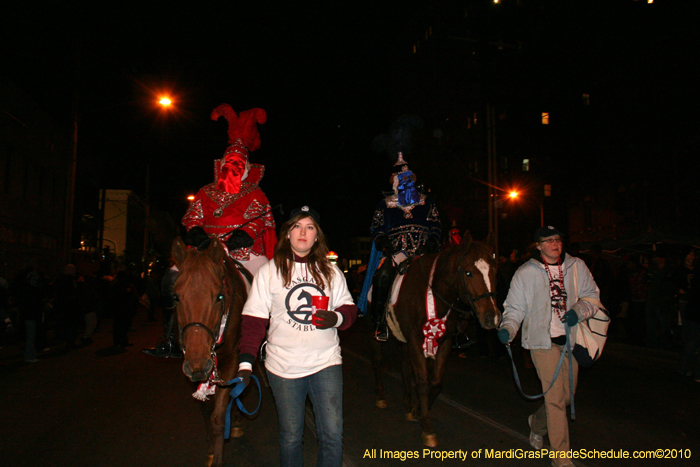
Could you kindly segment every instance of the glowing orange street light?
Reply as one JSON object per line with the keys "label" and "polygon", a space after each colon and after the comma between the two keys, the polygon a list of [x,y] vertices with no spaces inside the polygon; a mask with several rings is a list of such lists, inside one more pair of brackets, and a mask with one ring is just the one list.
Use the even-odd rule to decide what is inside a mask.
{"label": "glowing orange street light", "polygon": [[337,262],[338,256],[334,251],[330,251],[326,256],[327,260],[333,264],[336,264]]}
{"label": "glowing orange street light", "polygon": [[518,197],[519,193],[516,191],[512,191],[509,193],[509,197],[512,199],[514,199]]}
{"label": "glowing orange street light", "polygon": [[189,201],[193,201],[195,198],[195,196],[193,195],[189,195],[188,197],[187,195],[187,200]]}
{"label": "glowing orange street light", "polygon": [[172,104],[172,100],[167,97],[163,97],[159,100],[159,104],[163,106],[163,107],[167,107],[171,105]]}

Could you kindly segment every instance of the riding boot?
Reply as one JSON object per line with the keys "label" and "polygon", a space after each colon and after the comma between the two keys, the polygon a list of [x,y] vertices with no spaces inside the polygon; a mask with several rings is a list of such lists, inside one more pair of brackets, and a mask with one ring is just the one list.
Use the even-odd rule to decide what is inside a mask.
{"label": "riding boot", "polygon": [[389,336],[386,314],[386,306],[389,295],[390,288],[395,275],[396,269],[390,261],[386,261],[377,271],[374,278],[372,292],[371,315],[372,323],[376,326],[375,335],[375,339],[381,342],[387,341]]}
{"label": "riding boot", "polygon": [[162,357],[166,358],[170,357],[173,346],[170,339],[162,339],[154,348],[148,349],[143,349],[142,352],[148,355],[155,357]]}
{"label": "riding boot", "polygon": [[386,319],[386,313],[385,309],[386,301],[377,302],[376,305],[373,300],[372,307],[372,321],[375,326],[375,332],[374,336],[377,341],[384,342],[388,340],[388,327]]}
{"label": "riding boot", "polygon": [[143,349],[142,352],[151,356],[165,358],[182,358],[182,352],[176,342],[174,335],[174,325],[175,315],[174,310],[164,310],[164,314],[170,312],[164,316],[164,334],[163,336],[155,347],[150,349]]}

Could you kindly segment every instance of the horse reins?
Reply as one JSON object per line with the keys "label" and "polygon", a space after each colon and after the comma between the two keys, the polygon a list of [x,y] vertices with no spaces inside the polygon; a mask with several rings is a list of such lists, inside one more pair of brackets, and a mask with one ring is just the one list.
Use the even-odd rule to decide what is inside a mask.
{"label": "horse reins", "polygon": [[[433,292],[434,295],[448,307],[448,309],[452,309],[467,317],[469,314],[474,312],[475,304],[478,301],[485,298],[495,298],[495,292],[488,292],[475,297],[472,296],[468,289],[466,281],[467,274],[461,264],[471,249],[471,242],[470,242],[465,252],[459,259],[457,263],[458,264],[457,271],[459,274],[461,284],[466,294],[466,300],[471,308],[469,311],[461,309],[450,303],[439,294],[435,290],[426,275],[423,263],[423,256],[419,257],[421,271],[426,282]],[[462,299],[461,294],[459,294],[459,298]]]}
{"label": "horse reins", "polygon": [[[208,327],[204,324],[199,322],[193,322],[189,323],[180,330],[180,342],[182,346],[183,354],[186,353],[183,338],[186,330],[192,327],[196,327],[201,328],[207,332],[212,338],[212,345],[210,351],[212,356],[215,356],[215,352],[224,344],[225,340],[226,331],[228,327],[228,318],[230,314],[230,302],[227,307],[226,295],[227,283],[225,276],[221,278],[224,290],[218,296],[222,305],[222,309],[219,321],[219,332],[218,336]],[[232,290],[230,296],[234,295]],[[224,260],[225,265],[226,260]]]}

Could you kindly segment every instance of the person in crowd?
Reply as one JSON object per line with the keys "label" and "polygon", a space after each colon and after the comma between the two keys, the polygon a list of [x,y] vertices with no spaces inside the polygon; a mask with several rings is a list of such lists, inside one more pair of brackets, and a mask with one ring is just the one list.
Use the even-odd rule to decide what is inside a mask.
{"label": "person in crowd", "polygon": [[[182,224],[187,230],[184,240],[187,245],[194,247],[204,245],[212,236],[224,242],[231,257],[240,262],[253,276],[259,267],[272,258],[276,241],[275,224],[269,201],[259,185],[264,173],[264,166],[250,163],[249,153],[259,148],[261,143],[257,125],[265,123],[267,115],[263,109],[257,108],[244,111],[237,115],[230,105],[222,104],[212,111],[211,119],[216,120],[223,116],[228,122],[228,146],[222,158],[215,161],[214,182],[202,187],[195,196],[182,220]],[[141,350],[149,355],[157,357],[173,357],[174,339],[168,336],[174,327],[175,313],[163,312],[169,316],[165,326],[165,335],[154,348]],[[170,275],[167,279],[173,282],[164,286],[171,289],[177,276]]]}
{"label": "person in crowd", "polygon": [[9,333],[14,332],[14,327],[10,315],[10,303],[9,299],[10,295],[10,291],[9,282],[4,277],[0,276],[0,325],[4,326],[4,332]]}
{"label": "person in crowd", "polygon": [[131,326],[133,318],[135,314],[139,298],[131,275],[125,270],[119,270],[112,285],[112,296],[114,300],[113,337],[113,344],[115,348],[126,349],[126,347],[133,345],[128,340],[128,332]]}
{"label": "person in crowd", "polygon": [[76,347],[78,321],[79,321],[77,271],[76,267],[72,264],[66,265],[63,273],[58,276],[54,282],[54,292],[53,309],[57,324],[58,330],[66,343],[66,349],[70,350]]}
{"label": "person in crowd", "polygon": [[694,269],[696,257],[694,249],[689,249],[684,258],[684,263],[677,268],[674,275],[678,290],[679,310],[681,314],[682,334],[683,347],[680,356],[677,370],[679,374],[691,377],[696,381],[700,383],[700,362],[696,356],[700,347],[700,275],[694,274]]}
{"label": "person in crowd", "polygon": [[628,335],[632,344],[640,346],[644,346],[646,341],[645,303],[648,284],[646,279],[649,265],[648,257],[641,255],[627,263],[630,270],[629,286],[630,290],[630,297],[627,321],[629,325]]}
{"label": "person in crowd", "polygon": [[694,276],[694,269],[696,257],[694,249],[690,248],[684,252],[682,263],[673,270],[673,279],[676,284],[677,292],[676,292],[681,328],[681,337],[683,341],[690,338],[686,333],[690,327],[685,327],[685,314],[692,287],[692,280]]}
{"label": "person in crowd", "polygon": [[537,228],[534,237],[537,246],[532,258],[518,269],[512,278],[504,307],[503,319],[498,332],[498,338],[505,344],[511,342],[522,325],[522,347],[529,350],[544,392],[544,404],[527,419],[531,430],[529,440],[534,449],[542,449],[544,436],[549,435],[551,450],[558,453],[552,462],[552,466],[573,466],[572,460],[566,456],[570,449],[569,432],[566,409],[570,402],[570,391],[575,391],[578,374],[578,363],[572,358],[573,388],[569,388],[569,360],[565,358],[556,380],[552,383],[560,357],[566,350],[566,325],[571,328],[570,337],[572,348],[576,341],[577,322],[590,318],[601,305],[599,298],[599,290],[590,272],[582,260],[568,255],[563,251],[562,232],[551,226]]}
{"label": "person in crowd", "polygon": [[646,336],[646,347],[671,349],[671,323],[674,316],[674,299],[677,289],[672,277],[673,268],[667,260],[665,252],[656,252],[652,258],[651,264],[647,272],[647,290],[645,304]]}
{"label": "person in crowd", "polygon": [[614,273],[609,261],[604,256],[601,244],[593,244],[590,248],[588,258],[586,261],[587,266],[600,290],[600,301],[607,305],[610,303],[613,285],[615,277]]}
{"label": "person in crowd", "polygon": [[385,312],[391,286],[401,263],[407,264],[417,254],[440,252],[441,238],[441,223],[439,213],[433,201],[424,194],[419,192],[415,184],[415,174],[410,170],[405,159],[411,148],[411,132],[422,125],[422,121],[417,116],[402,116],[395,121],[388,134],[378,136],[373,143],[373,150],[386,152],[394,163],[390,181],[393,188],[377,205],[370,228],[373,238],[372,250],[363,288],[358,305],[362,313],[367,311],[368,296],[371,286],[371,299],[370,318],[376,327],[375,338],[380,341],[385,341],[389,338]]}
{"label": "person in crowd", "polygon": [[159,293],[159,289],[160,279],[155,271],[151,271],[145,278],[144,283],[145,294],[147,298],[147,321],[152,322],[157,321],[155,316],[160,298]]}
{"label": "person in crowd", "polygon": [[[316,465],[320,467],[340,467],[342,463],[343,421],[342,399],[343,384],[338,330],[348,329],[355,321],[357,311],[343,275],[339,268],[326,260],[328,251],[318,212],[307,206],[291,211],[291,217],[282,227],[274,258],[257,271],[249,297],[244,307],[241,332],[239,376],[247,383],[263,339],[267,338],[264,363],[277,408],[280,431],[280,465],[284,467],[303,465],[303,439],[306,397],[310,398],[314,411],[319,445]],[[314,296],[328,296],[327,310],[313,309]]]}
{"label": "person in crowd", "polygon": [[171,258],[169,269],[163,275],[161,282],[161,289],[160,293],[162,310],[163,326],[164,331],[162,336],[155,348],[143,349],[142,352],[155,357],[176,358],[181,358],[182,354],[176,333],[175,317],[175,302],[173,296],[173,288],[179,272],[177,266]]}
{"label": "person in crowd", "polygon": [[39,361],[36,357],[37,355],[37,349],[43,349],[46,341],[45,332],[42,325],[44,311],[48,297],[48,282],[44,274],[32,266],[29,266],[20,273],[15,281],[17,300],[20,316],[24,323],[26,336],[24,355],[24,361],[28,363],[35,363]]}
{"label": "person in crowd", "polygon": [[97,315],[100,304],[99,293],[99,280],[93,271],[80,276],[77,282],[77,305],[79,313],[84,317],[85,329],[79,343],[84,346],[94,342],[92,336],[96,329],[97,325]]}

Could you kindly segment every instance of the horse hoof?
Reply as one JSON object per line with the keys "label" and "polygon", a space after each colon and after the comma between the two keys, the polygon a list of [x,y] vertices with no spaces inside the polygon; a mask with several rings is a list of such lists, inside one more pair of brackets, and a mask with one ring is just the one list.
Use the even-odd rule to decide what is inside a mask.
{"label": "horse hoof", "polygon": [[244,436],[244,432],[243,428],[237,427],[233,427],[230,432],[230,437],[233,438],[239,438]]}
{"label": "horse hoof", "polygon": [[207,455],[206,458],[205,467],[211,467],[213,463],[213,455]]}
{"label": "horse hoof", "polygon": [[423,444],[428,447],[433,448],[437,447],[438,446],[437,437],[435,434],[422,434]]}
{"label": "horse hoof", "polygon": [[386,400],[382,399],[378,399],[376,402],[376,407],[381,409],[385,409],[387,407],[387,403]]}

